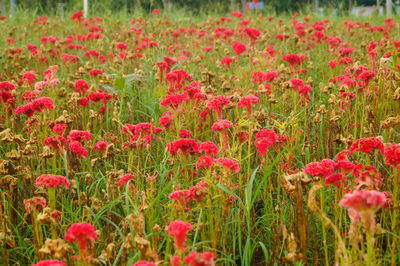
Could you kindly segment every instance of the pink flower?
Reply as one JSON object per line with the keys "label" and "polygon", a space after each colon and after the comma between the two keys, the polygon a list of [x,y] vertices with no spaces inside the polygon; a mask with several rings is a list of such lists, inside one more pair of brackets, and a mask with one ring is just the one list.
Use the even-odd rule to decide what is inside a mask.
{"label": "pink flower", "polygon": [[213,124],[211,128],[214,131],[222,131],[226,129],[231,128],[233,125],[231,121],[227,120],[219,120]]}
{"label": "pink flower", "polygon": [[400,144],[390,144],[384,148],[384,155],[386,160],[386,164],[393,167],[396,167],[400,166]]}
{"label": "pink flower", "polygon": [[313,176],[319,176],[326,177],[333,173],[335,169],[335,162],[332,160],[329,159],[325,159],[320,162],[312,162],[306,165],[305,168],[305,173],[306,173]]}
{"label": "pink flower", "polygon": [[108,142],[104,141],[99,141],[95,143],[93,148],[95,152],[96,151],[100,151],[102,152],[106,151],[107,148],[110,144]]}
{"label": "pink flower", "polygon": [[215,256],[213,253],[209,252],[200,253],[193,251],[192,250],[184,259],[184,261],[187,265],[192,266],[214,266],[216,265],[214,261],[215,257]]}
{"label": "pink flower", "polygon": [[353,153],[357,151],[359,152],[370,153],[374,150],[377,149],[382,153],[384,152],[384,145],[380,139],[372,137],[368,138],[362,138],[357,140],[351,145],[349,149],[351,153]]}
{"label": "pink flower", "polygon": [[120,179],[118,183],[119,188],[120,187],[126,184],[127,184],[128,181],[136,178],[136,176],[132,174],[127,174],[123,175]]}
{"label": "pink flower", "polygon": [[385,193],[373,190],[356,190],[352,192],[345,194],[344,198],[339,203],[340,206],[353,209],[359,212],[368,211],[375,212],[381,208],[385,207],[387,200]]}
{"label": "pink flower", "polygon": [[78,158],[84,157],[88,157],[88,152],[79,141],[71,141],[69,144],[69,148],[73,153],[77,154]]}
{"label": "pink flower", "polygon": [[68,179],[66,177],[58,175],[48,174],[44,174],[36,178],[35,186],[43,186],[47,188],[49,188],[63,186],[68,189],[70,185],[70,183]]}
{"label": "pink flower", "polygon": [[137,262],[133,264],[131,265],[133,266],[157,266],[157,264],[155,264],[155,263],[142,260]]}
{"label": "pink flower", "polygon": [[44,260],[40,261],[35,264],[32,265],[34,266],[67,266],[67,264],[66,263],[59,260],[51,259],[53,260]]}
{"label": "pink flower", "polygon": [[86,252],[88,248],[88,244],[94,242],[98,235],[97,234],[95,227],[91,224],[82,222],[83,223],[76,223],[70,226],[64,236],[65,240],[71,243],[74,242],[79,246],[80,250],[84,252],[86,255]]}
{"label": "pink flower", "polygon": [[238,173],[240,172],[240,168],[238,163],[235,161],[229,158],[219,158],[214,160],[214,163],[217,163],[221,165],[225,168],[230,170],[236,173]]}
{"label": "pink flower", "polygon": [[191,224],[183,221],[177,220],[170,223],[167,228],[168,231],[170,236],[174,237],[175,245],[176,248],[184,251],[185,249],[185,244],[187,235],[187,231],[193,230]]}
{"label": "pink flower", "polygon": [[234,50],[237,55],[239,55],[246,51],[246,45],[245,45],[242,43],[238,41],[234,41],[232,45],[232,49]]}
{"label": "pink flower", "polygon": [[82,94],[85,94],[89,88],[89,87],[88,83],[84,80],[82,79],[80,79],[75,81],[74,88],[75,92]]}

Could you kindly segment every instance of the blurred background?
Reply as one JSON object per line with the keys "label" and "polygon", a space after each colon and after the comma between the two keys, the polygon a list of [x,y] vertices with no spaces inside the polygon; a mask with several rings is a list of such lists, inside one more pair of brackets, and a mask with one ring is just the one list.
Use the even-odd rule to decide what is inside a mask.
{"label": "blurred background", "polygon": [[55,14],[65,12],[70,12],[83,9],[85,1],[91,14],[100,14],[105,12],[124,11],[131,13],[138,11],[150,12],[153,9],[165,9],[169,10],[178,9],[185,9],[192,13],[214,13],[227,14],[227,12],[234,10],[256,10],[260,12],[273,13],[280,13],[298,11],[311,11],[321,13],[329,13],[335,15],[339,15],[347,12],[356,15],[364,16],[374,14],[388,14],[396,13],[400,4],[400,0],[267,0],[261,1],[253,0],[0,0],[0,11],[1,15],[13,14],[17,10],[30,10],[34,11],[38,14]]}

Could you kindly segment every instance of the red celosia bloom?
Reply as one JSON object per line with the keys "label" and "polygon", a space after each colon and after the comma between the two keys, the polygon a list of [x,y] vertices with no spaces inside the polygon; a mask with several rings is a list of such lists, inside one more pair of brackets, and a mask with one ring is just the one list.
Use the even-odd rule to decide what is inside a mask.
{"label": "red celosia bloom", "polygon": [[246,33],[249,38],[254,42],[257,40],[260,35],[261,34],[259,30],[254,28],[246,28],[244,29],[244,33]]}
{"label": "red celosia bloom", "polygon": [[232,16],[240,18],[243,17],[243,13],[242,13],[238,11],[232,11]]}
{"label": "red celosia bloom", "polygon": [[198,153],[198,148],[199,144],[193,139],[187,138],[183,138],[167,144],[167,150],[173,155],[177,154],[179,152],[186,155],[191,154]]}
{"label": "red celosia bloom", "polygon": [[95,102],[100,102],[107,103],[113,97],[112,95],[99,90],[98,92],[93,92],[88,95],[89,100]]}
{"label": "red celosia bloom", "polygon": [[238,163],[235,161],[229,158],[219,158],[214,160],[214,163],[217,163],[221,165],[225,168],[230,170],[236,173],[238,173],[240,172],[240,168]]}
{"label": "red celosia bloom", "polygon": [[356,190],[346,194],[339,204],[340,206],[353,209],[358,212],[369,211],[375,212],[381,208],[385,207],[387,200],[385,193],[373,190]]}
{"label": "red celosia bloom", "polygon": [[78,11],[78,12],[73,13],[71,17],[70,16],[70,20],[77,22],[79,22],[83,20],[83,13],[82,11]]}
{"label": "red celosia bloom", "polygon": [[64,137],[60,136],[53,136],[46,138],[44,141],[44,145],[52,148],[56,151],[61,153],[64,148],[66,143],[66,139]]}
{"label": "red celosia bloom", "polygon": [[28,84],[32,85],[34,82],[36,78],[36,75],[32,72],[26,72],[22,75],[23,79],[25,79],[28,83]]}
{"label": "red celosia bloom", "polygon": [[231,128],[233,125],[231,121],[227,120],[219,120],[213,124],[211,128],[214,131],[222,131],[226,129]]}
{"label": "red celosia bloom", "polygon": [[262,138],[257,138],[255,141],[255,146],[256,146],[258,151],[260,155],[261,156],[265,156],[268,150],[268,148],[276,144],[276,140],[275,138],[261,137]]}
{"label": "red celosia bloom", "polygon": [[190,131],[181,129],[180,131],[179,129],[179,137],[184,138],[189,138],[193,136],[193,133]]}
{"label": "red celosia bloom", "polygon": [[207,155],[211,155],[216,156],[219,151],[219,149],[217,145],[213,142],[209,141],[206,141],[199,144],[199,150],[200,152],[204,152]]}
{"label": "red celosia bloom", "polygon": [[95,152],[96,151],[100,151],[102,152],[106,151],[107,148],[110,144],[108,142],[104,141],[99,141],[95,143],[93,148]]}
{"label": "red celosia bloom", "polygon": [[233,58],[228,56],[224,57],[220,60],[220,62],[222,66],[227,66],[229,67],[233,61]]}
{"label": "red celosia bloom", "polygon": [[294,68],[301,64],[304,60],[305,59],[304,55],[290,54],[283,56],[283,60],[288,62],[290,66]]}
{"label": "red celosia bloom", "polygon": [[120,187],[126,184],[127,184],[128,181],[132,179],[135,179],[136,177],[135,175],[131,174],[127,174],[123,175],[120,179],[118,183],[119,188]]}
{"label": "red celosia bloom", "polygon": [[275,141],[276,143],[277,133],[272,129],[262,129],[258,131],[256,135],[256,138],[260,138],[265,137],[271,139],[271,141]]}
{"label": "red celosia bloom", "polygon": [[170,236],[174,237],[175,247],[183,251],[185,250],[185,244],[187,235],[187,231],[193,230],[191,224],[183,221],[177,220],[170,223],[167,228],[168,231]]}
{"label": "red celosia bloom", "polygon": [[191,199],[191,197],[192,195],[190,190],[176,190],[169,195],[168,198],[173,200],[178,204],[178,208],[185,210],[187,205]]}
{"label": "red celosia bloom", "polygon": [[72,141],[70,142],[69,143],[69,149],[78,156],[78,158],[84,157],[88,157],[88,152],[79,141]]}
{"label": "red celosia bloom", "polygon": [[212,266],[216,265],[214,261],[215,257],[215,256],[213,253],[209,252],[200,253],[193,251],[192,251],[184,258],[184,262],[189,266]]}
{"label": "red celosia bloom", "polygon": [[377,138],[371,137],[369,138],[362,138],[357,140],[350,146],[349,150],[353,153],[359,151],[357,152],[371,153],[373,150],[378,149],[382,154],[384,151],[384,146],[383,142],[379,139]]}
{"label": "red celosia bloom", "polygon": [[58,175],[48,174],[44,174],[36,178],[35,185],[38,186],[43,186],[47,188],[49,188],[63,186],[66,188],[69,188],[70,184],[69,180],[66,177]]}
{"label": "red celosia bloom", "polygon": [[211,168],[214,162],[214,158],[208,155],[204,155],[199,157],[196,163],[196,168],[198,169],[202,168],[209,169]]}
{"label": "red celosia bloom", "polygon": [[375,167],[371,165],[367,166],[362,164],[358,164],[354,166],[352,170],[352,174],[356,177],[355,185],[357,189],[380,189],[383,181],[382,176]]}
{"label": "red celosia bloom", "polygon": [[181,266],[181,264],[180,257],[178,256],[172,256],[171,259],[171,266]]}
{"label": "red celosia bloom", "polygon": [[172,94],[165,96],[163,100],[160,103],[161,106],[170,107],[173,109],[174,109],[180,104],[189,100],[189,96],[184,93],[182,94]]}
{"label": "red celosia bloom", "polygon": [[103,70],[99,69],[93,69],[89,71],[89,76],[94,77],[96,77],[103,74]]}
{"label": "red celosia bloom", "polygon": [[252,105],[257,103],[259,102],[259,98],[256,96],[252,95],[248,95],[241,98],[238,103],[238,107],[241,108],[246,108],[248,114],[251,115],[252,111]]}
{"label": "red celosia bloom", "polygon": [[246,45],[245,45],[242,43],[238,41],[237,41],[232,44],[232,48],[235,52],[238,56],[239,55],[246,51]]}
{"label": "red celosia bloom", "polygon": [[329,159],[325,159],[320,162],[312,162],[306,165],[304,171],[305,169],[305,173],[306,173],[313,176],[319,176],[326,177],[333,173],[335,169],[335,162]]}
{"label": "red celosia bloom", "polygon": [[121,42],[122,43],[117,43],[116,46],[116,48],[122,51],[127,49],[127,45],[125,43]]}
{"label": "red celosia bloom", "polygon": [[273,72],[268,72],[264,73],[262,77],[263,81],[266,81],[271,82],[275,80],[279,75],[279,73],[275,71],[271,71]]}
{"label": "red celosia bloom", "polygon": [[227,97],[223,95],[219,95],[212,98],[207,101],[207,108],[208,108],[215,111],[217,114],[217,118],[220,119],[222,118],[222,111],[224,106],[227,106],[231,104],[231,102]]}
{"label": "red celosia bloom", "polygon": [[76,241],[76,243],[81,251],[82,251],[84,256],[88,255],[87,254],[88,244],[94,242],[98,235],[97,235],[95,227],[91,224],[82,222],[84,223],[76,223],[70,226],[64,236],[65,240],[71,243]]}
{"label": "red celosia bloom", "polygon": [[80,79],[75,81],[74,88],[75,92],[82,94],[82,95],[86,93],[89,88],[89,86],[87,82],[83,79]]}
{"label": "red celosia bloom", "polygon": [[158,121],[160,125],[166,128],[169,128],[172,123],[174,119],[174,118],[171,113],[172,112],[168,111],[164,113],[163,113],[159,119],[159,121]]}
{"label": "red celosia bloom", "polygon": [[325,184],[327,184],[339,187],[340,189],[341,187],[343,182],[344,184],[346,180],[343,175],[344,174],[338,173],[334,174],[332,174],[325,178]]}
{"label": "red celosia bloom", "polygon": [[78,102],[80,106],[85,107],[89,105],[89,98],[87,97],[84,97],[80,98]]}
{"label": "red celosia bloom", "polygon": [[24,206],[26,211],[29,212],[34,211],[32,210],[39,211],[45,207],[47,203],[46,199],[42,197],[32,197],[32,198],[24,200]]}
{"label": "red celosia bloom", "polygon": [[67,266],[67,264],[66,263],[59,260],[53,259],[49,260],[44,260],[40,261],[35,264],[32,265],[34,266]]}
{"label": "red celosia bloom", "polygon": [[152,14],[157,15],[161,12],[160,11],[159,9],[154,9],[153,11],[152,9]]}
{"label": "red celosia bloom", "polygon": [[0,91],[9,91],[14,90],[16,89],[15,85],[7,81],[2,81],[4,82],[0,82]]}
{"label": "red celosia bloom", "polygon": [[63,135],[67,127],[67,125],[63,123],[57,123],[53,125],[52,130],[53,132],[58,134],[59,135]]}
{"label": "red celosia bloom", "polygon": [[48,97],[42,97],[34,100],[30,103],[23,105],[20,106],[15,109],[15,112],[18,116],[20,114],[24,114],[29,117],[30,116],[31,116],[36,112],[40,112],[46,109],[50,109],[48,110],[54,109],[54,107],[52,99]]}
{"label": "red celosia bloom", "polygon": [[400,144],[389,144],[391,145],[387,145],[384,149],[384,155],[386,160],[386,164],[393,167],[399,167],[400,165]]}
{"label": "red celosia bloom", "polygon": [[155,264],[155,263],[142,260],[137,262],[133,264],[131,265],[133,266],[157,266],[157,264]]}
{"label": "red celosia bloom", "polygon": [[69,141],[67,142],[76,141],[81,142],[88,141],[92,139],[92,136],[89,131],[76,130],[72,130],[68,135],[67,140]]}

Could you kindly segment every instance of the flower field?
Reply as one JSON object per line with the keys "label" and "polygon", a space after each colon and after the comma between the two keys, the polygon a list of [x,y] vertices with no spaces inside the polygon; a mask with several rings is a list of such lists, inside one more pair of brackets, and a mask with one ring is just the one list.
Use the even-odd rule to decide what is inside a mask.
{"label": "flower field", "polygon": [[84,18],[80,11],[63,20],[55,17],[0,17],[0,238],[0,265],[60,266],[65,265],[192,265],[400,265],[399,169],[400,165],[400,23],[395,19],[317,18],[295,14],[291,17],[233,12],[225,17],[212,16],[187,18],[156,10],[142,16],[109,16]]}

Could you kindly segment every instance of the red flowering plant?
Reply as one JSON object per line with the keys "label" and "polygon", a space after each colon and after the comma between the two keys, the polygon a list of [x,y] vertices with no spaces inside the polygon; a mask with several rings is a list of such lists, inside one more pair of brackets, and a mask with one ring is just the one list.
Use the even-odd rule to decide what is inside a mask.
{"label": "red flowering plant", "polygon": [[86,263],[93,261],[93,256],[89,253],[90,248],[98,236],[95,228],[92,224],[83,222],[81,223],[76,223],[71,225],[66,232],[64,237],[66,241],[70,243],[75,242],[79,248],[80,253],[77,259]]}

